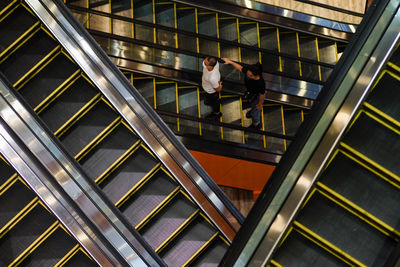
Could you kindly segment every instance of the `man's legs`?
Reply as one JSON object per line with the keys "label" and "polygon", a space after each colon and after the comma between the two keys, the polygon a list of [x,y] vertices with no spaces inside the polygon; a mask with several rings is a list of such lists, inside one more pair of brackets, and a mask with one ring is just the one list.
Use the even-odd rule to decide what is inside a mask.
{"label": "man's legs", "polygon": [[260,125],[261,127],[260,121],[261,123],[261,110],[258,110],[257,107],[256,107],[259,101],[259,97],[261,96],[258,96],[254,98],[250,104],[251,106],[250,115],[252,119],[252,125],[250,125],[257,128],[261,128]]}
{"label": "man's legs", "polygon": [[219,109],[220,111],[219,103],[219,99],[217,91],[216,93],[210,94],[206,94],[206,97],[207,101],[212,108],[212,113],[215,115],[219,115]]}
{"label": "man's legs", "polygon": [[211,94],[211,105],[213,112],[214,113],[218,113],[220,111],[219,100],[219,96],[217,92],[213,94]]}

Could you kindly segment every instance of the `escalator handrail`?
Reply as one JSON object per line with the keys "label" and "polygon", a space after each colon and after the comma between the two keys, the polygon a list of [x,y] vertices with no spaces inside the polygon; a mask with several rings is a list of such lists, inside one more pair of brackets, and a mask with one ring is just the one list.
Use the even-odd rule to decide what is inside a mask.
{"label": "escalator handrail", "polygon": [[135,131],[179,182],[188,192],[194,200],[227,239],[231,241],[244,218],[226,196],[182,144],[137,91],[110,60],[84,28],[80,25],[62,2],[57,0],[26,0],[26,2],[45,25],[92,81],[120,114]]}
{"label": "escalator handrail", "polygon": [[73,207],[73,203],[68,203],[68,201],[49,181],[51,178],[46,177],[46,172],[42,170],[42,166],[36,166],[34,160],[34,156],[30,156],[30,151],[17,141],[18,137],[13,136],[11,131],[1,118],[0,120],[0,153],[10,164],[17,171],[19,175],[29,186],[63,225],[88,253],[99,265],[111,265],[114,263],[119,263],[117,259],[100,238],[100,234],[93,231],[89,223],[85,221],[79,211]]}
{"label": "escalator handrail", "polygon": [[[0,72],[0,119],[4,124],[0,129],[4,139],[7,135],[8,143],[20,146],[19,154],[23,157],[25,165],[21,167],[17,158],[8,157],[10,162],[44,202],[96,261],[107,266],[139,265],[144,266],[153,264],[161,265],[144,251],[138,244],[147,244],[142,240],[136,238],[125,224],[121,222],[114,205],[106,202],[103,196],[93,183],[69,156],[61,149],[61,145],[22,99],[23,98],[14,93],[15,89]],[[137,250],[145,257],[145,261],[138,257]],[[28,175],[22,174],[31,170],[36,171],[36,178],[33,171]],[[146,248],[152,253],[152,249]]]}
{"label": "escalator handrail", "polygon": [[[260,260],[259,256],[264,252],[265,258],[260,261],[269,260],[271,255],[279,240],[275,240],[270,250],[266,250],[267,234],[274,235],[278,239],[285,233],[290,222],[301,205],[301,201],[290,208],[293,213],[287,214],[281,214],[281,210],[286,204],[285,200],[297,193],[293,187],[304,175],[304,179],[310,179],[309,173],[305,174],[302,172],[308,168],[313,167],[314,174],[313,181],[304,181],[300,186],[309,190],[323,167],[309,160],[313,157],[321,157],[317,160],[326,162],[329,155],[313,154],[318,149],[322,148],[331,152],[338,139],[343,133],[345,126],[335,129],[335,125],[329,125],[333,121],[350,122],[347,112],[354,113],[361,100],[351,99],[353,106],[346,106],[347,110],[342,112],[342,104],[347,102],[346,98],[353,87],[364,85],[364,90],[359,90],[360,97],[365,97],[366,92],[376,76],[376,72],[362,77],[365,66],[372,66],[377,70],[382,67],[382,63],[375,63],[375,60],[383,58],[387,60],[389,50],[385,47],[375,50],[376,46],[384,36],[385,30],[398,7],[399,3],[393,0],[386,1],[373,4],[358,29],[353,40],[349,45],[320,95],[309,116],[308,120],[301,126],[295,139],[286,153],[253,207],[242,228],[247,230],[238,233],[233,244],[224,258],[223,264],[239,266],[248,264],[250,260]],[[279,224],[282,229],[272,229],[273,222],[278,226],[278,220],[274,221],[279,214],[281,218]],[[336,135],[332,136],[324,135],[333,128]],[[333,145],[329,147],[324,146],[327,137]],[[278,194],[281,201],[279,205],[273,200]],[[285,194],[282,194],[281,188],[286,189]],[[369,60],[370,55],[374,55],[373,59]],[[362,82],[356,83],[359,77]],[[381,18],[382,14],[386,15]]]}

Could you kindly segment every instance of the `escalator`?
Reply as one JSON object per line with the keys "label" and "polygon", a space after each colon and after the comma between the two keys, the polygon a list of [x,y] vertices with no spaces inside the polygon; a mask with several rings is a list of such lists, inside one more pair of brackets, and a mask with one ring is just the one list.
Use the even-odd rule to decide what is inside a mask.
{"label": "escalator", "polygon": [[[209,113],[208,107],[204,105],[202,90],[196,89],[200,86],[201,62],[206,55],[231,58],[239,62],[246,63],[262,62],[268,91],[266,99],[274,102],[266,102],[263,108],[263,130],[268,133],[292,136],[304,119],[304,110],[298,107],[309,109],[340,56],[336,49],[343,43],[265,24],[258,21],[229,14],[225,11],[217,12],[171,1],[105,1],[101,2],[81,1],[65,1],[70,9],[112,59],[122,70],[145,73],[149,78],[145,85],[137,87],[149,102],[159,113],[176,133],[183,135],[187,131],[201,135],[210,140],[224,140],[262,149],[281,154],[285,151],[290,141],[274,136],[253,135],[250,131],[203,125],[176,118],[181,115],[203,118]],[[223,101],[221,108],[223,115],[219,122],[245,127],[251,123],[244,116],[248,110],[246,101],[240,97],[243,93],[241,76],[230,67],[221,65],[224,89],[221,95]],[[181,84],[157,82],[151,87],[151,77],[157,76],[169,80],[178,80]]]}
{"label": "escalator", "polygon": [[400,257],[400,214],[399,210],[400,194],[400,170],[398,166],[400,155],[400,109],[398,103],[400,96],[400,37],[399,33],[400,17],[399,1],[394,1],[376,2],[362,23],[356,37],[342,56],[347,60],[338,63],[342,66],[333,73],[333,78],[327,83],[321,103],[316,112],[310,115],[306,131],[294,145],[293,150],[287,153],[288,157],[283,160],[286,166],[280,165],[272,179],[276,184],[271,184],[262,194],[275,190],[280,199],[272,197],[267,201],[271,204],[260,213],[261,203],[256,203],[254,209],[257,213],[250,214],[243,226],[251,235],[239,231],[237,239],[247,241],[232,248],[225,256],[223,262],[228,265],[269,266],[398,266]]}
{"label": "escalator", "polygon": [[291,1],[282,3],[278,3],[271,1],[243,0],[222,0],[218,1],[204,0],[176,0],[176,2],[195,5],[193,6],[209,9],[215,11],[228,11],[236,16],[243,18],[251,17],[253,20],[306,33],[310,33],[313,35],[328,38],[342,42],[346,42],[350,41],[352,36],[361,20],[364,12],[355,12],[344,9],[338,6],[334,7],[329,4],[325,4],[314,2],[306,3],[304,0],[302,4],[295,4]]}
{"label": "escalator", "polygon": [[[94,36],[96,40],[98,35],[101,45],[108,46],[100,39],[109,37],[110,41],[117,45],[119,40],[128,40],[120,43],[120,54],[112,47],[103,47],[110,56],[139,61],[147,57],[145,62],[158,64],[184,70],[201,71],[201,58],[205,55],[211,55],[221,57],[228,57],[235,61],[251,64],[259,61],[263,64],[266,80],[270,85],[267,89],[314,99],[321,88],[320,84],[328,78],[335,64],[340,57],[337,47],[346,44],[318,37],[261,23],[251,18],[245,19],[232,14],[228,15],[228,11],[222,10],[218,12],[199,8],[194,5],[178,3],[173,1],[154,1],[146,0],[124,1],[103,1],[101,5],[93,5],[92,1],[82,0],[65,1],[67,5],[81,22]],[[138,48],[146,45],[155,51],[139,56],[144,52],[127,50],[130,44]],[[223,69],[222,75],[232,75],[228,78],[236,82],[240,77],[237,73],[230,74],[230,69]],[[288,83],[295,82],[287,77],[308,83],[306,87]],[[281,81],[281,86],[286,88],[278,88]]]}
{"label": "escalator", "polygon": [[5,266],[75,266],[78,261],[80,266],[98,266],[88,254],[71,235],[36,195],[26,184],[25,182],[6,161],[2,158],[0,164],[0,224],[0,265]]}
{"label": "escalator", "polygon": [[[228,110],[229,114],[225,115],[222,122],[205,118],[212,111],[209,106],[204,105],[204,94],[199,86],[163,78],[159,78],[139,73],[125,72],[126,76],[146,99],[150,105],[154,107],[160,116],[189,149],[199,150],[205,152],[218,154],[223,153],[228,156],[234,156],[254,161],[260,161],[272,164],[278,163],[280,157],[286,150],[293,138],[298,128],[309,111],[301,108],[265,101],[262,118],[266,131],[248,129],[244,126],[250,124],[251,120],[242,115],[246,112],[240,112],[246,103],[239,97],[233,94],[225,94],[221,95],[222,100],[221,111]],[[218,145],[226,144],[226,148],[221,151],[211,149],[215,146],[205,145],[196,145],[202,142],[212,142]],[[168,95],[172,95],[176,98],[165,104]],[[169,112],[173,108],[176,112]]]}
{"label": "escalator", "polygon": [[[400,181],[399,176],[400,172],[397,162],[400,155],[399,141],[400,137],[400,113],[398,102],[400,95],[400,76],[398,59],[400,52],[398,48],[364,102],[355,116],[326,167],[293,223],[285,240],[280,246],[272,260],[272,265],[279,266],[299,266],[296,262],[301,258],[305,265],[310,264],[331,266],[347,264],[361,266],[384,266],[400,237],[399,224]],[[306,256],[300,255],[294,252],[305,249],[311,253]]]}
{"label": "escalator", "polygon": [[[217,264],[230,244],[242,220],[241,216],[211,180],[179,145],[155,118],[151,122],[152,111],[146,111],[147,105],[141,110],[142,100],[133,99],[132,95],[126,96],[132,91],[108,91],[111,86],[108,79],[113,80],[113,75],[121,75],[122,79],[116,79],[121,83],[125,82],[122,75],[103,65],[82,64],[82,54],[93,48],[89,45],[77,55],[68,51],[72,47],[76,49],[81,43],[72,46],[66,41],[57,41],[56,37],[61,39],[59,29],[80,31],[59,4],[48,1],[40,2],[39,1],[11,1],[1,6],[0,17],[0,34],[5,37],[0,40],[0,70],[15,89],[17,93],[34,111],[44,124],[48,131],[52,132],[69,155],[77,161],[87,177],[96,183],[103,193],[118,209],[131,228],[136,230],[160,258],[159,262],[173,266],[180,265]],[[65,259],[66,264],[73,266],[86,256],[82,249],[74,247],[76,255],[68,254]],[[107,71],[107,75],[97,79],[88,70]],[[130,101],[122,108],[117,104],[122,94]],[[36,252],[39,248],[27,251],[23,256],[28,258]],[[131,109],[132,101],[138,101],[138,107]],[[36,201],[34,206],[41,209],[40,201]],[[52,11],[51,16],[43,16],[48,10]],[[90,50],[97,56],[102,54],[96,50]],[[62,16],[63,25],[57,21]],[[55,222],[52,229],[60,226]],[[46,215],[46,209],[39,211]],[[148,133],[157,133],[152,137]],[[41,15],[42,22],[36,15]],[[148,124],[146,129],[144,122]],[[15,181],[21,181],[15,177]]]}

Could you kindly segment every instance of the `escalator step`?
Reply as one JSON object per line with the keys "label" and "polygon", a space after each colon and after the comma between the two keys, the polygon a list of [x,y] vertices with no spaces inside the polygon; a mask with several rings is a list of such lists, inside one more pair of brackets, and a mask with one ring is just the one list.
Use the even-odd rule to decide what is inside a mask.
{"label": "escalator step", "polygon": [[14,169],[9,166],[6,162],[1,159],[0,160],[0,187],[15,173]]}
{"label": "escalator step", "polygon": [[62,142],[68,151],[74,156],[79,152],[95,138],[102,131],[113,121],[119,116],[106,104],[102,101],[100,101],[77,122],[60,138]]}
{"label": "escalator step", "polygon": [[180,119],[179,121],[180,125],[180,133],[183,134],[191,134],[198,135],[199,133],[199,123],[195,121],[189,120]]}
{"label": "escalator step", "polygon": [[172,84],[160,84],[156,85],[156,97],[157,109],[164,110],[162,111],[176,112],[176,103],[175,84],[170,83]]}
{"label": "escalator step", "polygon": [[139,148],[113,173],[107,179],[104,184],[100,185],[105,193],[114,204],[119,200],[147,174],[157,163],[154,157],[142,148]]}
{"label": "escalator step", "polygon": [[30,253],[28,257],[24,259],[20,266],[29,266],[33,267],[38,266],[54,266],[58,262],[76,245],[76,241],[70,236],[59,226],[42,244],[31,253]]}
{"label": "escalator step", "polygon": [[94,8],[99,7],[104,5],[108,5],[109,4],[109,0],[91,0],[89,6],[89,8]]}
{"label": "escalator step", "polygon": [[191,265],[194,266],[209,266],[209,267],[213,266],[217,267],[228,249],[228,245],[225,243],[220,239],[217,240],[207,248],[206,249]]}
{"label": "escalator step", "polygon": [[259,62],[259,53],[256,51],[245,48],[242,48],[241,51],[242,62],[246,64],[254,64],[257,62]]}
{"label": "escalator step", "polygon": [[38,105],[47,97],[69,77],[79,68],[72,62],[63,54],[60,54],[57,56],[36,75],[23,86],[19,91],[29,104],[34,108]]}
{"label": "escalator step", "polygon": [[300,110],[284,110],[285,128],[285,134],[287,135],[294,136],[302,123]]}
{"label": "escalator step", "polygon": [[399,189],[393,186],[379,177],[343,155],[344,154],[339,153],[324,172],[320,181],[327,186],[381,220],[400,231],[400,204],[400,193]]}
{"label": "escalator step", "polygon": [[49,36],[43,31],[39,31],[24,44],[15,52],[3,62],[0,66],[0,71],[2,71],[8,80],[13,84],[16,82],[31,69],[57,46],[57,43]]}
{"label": "escalator step", "polygon": [[88,154],[81,162],[82,165],[86,171],[92,179],[96,179],[105,171],[121,156],[139,139],[127,128],[121,124],[117,127]]}
{"label": "escalator step", "polygon": [[399,139],[400,135],[384,126],[363,113],[362,113],[344,138],[344,143],[345,143],[364,155],[397,175],[400,175],[400,166],[397,159],[400,159],[400,144]]}
{"label": "escalator step", "polygon": [[172,131],[176,133],[177,131],[177,119],[173,117],[169,116],[160,115],[160,116],[162,119]]}
{"label": "escalator step", "polygon": [[391,62],[395,64],[400,67],[400,48],[398,47],[397,49],[392,56],[391,55],[390,62]]}
{"label": "escalator step", "polygon": [[[320,38],[318,43],[319,57],[319,61],[324,62],[330,64],[336,64],[336,63],[338,59],[336,58],[340,58],[340,53],[343,52],[343,51],[346,46],[344,45],[337,45],[337,43],[333,41],[329,40],[319,41],[321,40]],[[325,67],[321,66],[321,70],[326,69]],[[329,68],[330,71],[332,71],[332,68]]]}
{"label": "escalator step", "polygon": [[225,19],[219,18],[219,23],[218,21],[220,38],[226,40],[236,42],[238,41],[238,37],[237,28],[236,19]]}
{"label": "escalator step", "polygon": [[128,219],[132,225],[136,226],[154,209],[174,190],[177,186],[168,175],[161,171],[156,174],[137,192],[121,207],[121,210]]}
{"label": "escalator step", "polygon": [[214,14],[199,14],[198,12],[198,29],[200,34],[209,35],[207,36],[217,37],[216,24],[217,26],[216,19],[216,15]]}
{"label": "escalator step", "polygon": [[29,203],[35,198],[35,194],[21,182],[18,180],[5,192],[0,196],[0,229],[3,227],[16,215]]}
{"label": "escalator step", "polygon": [[186,35],[180,34],[178,38],[178,46],[181,50],[185,50],[190,51],[196,53],[197,51],[197,46],[196,39],[195,37]]}
{"label": "escalator step", "polygon": [[179,9],[178,7],[177,12],[177,27],[180,29],[192,32],[195,32],[196,30],[196,25],[195,21],[196,21],[195,13],[195,9]]}
{"label": "escalator step", "polygon": [[168,246],[160,255],[167,265],[172,266],[180,266],[190,259],[190,257],[196,253],[215,233],[217,231],[211,225],[200,216],[185,229],[179,236],[180,237],[173,240]]}
{"label": "escalator step", "polygon": [[385,74],[369,95],[367,102],[379,109],[385,113],[400,122],[400,105],[397,104],[400,102],[400,80],[396,79],[386,72]]}
{"label": "escalator step", "polygon": [[[257,35],[258,35],[256,23],[246,24],[239,23],[240,41],[240,43],[249,45],[253,46],[257,46],[258,44],[258,39]],[[256,63],[258,61],[257,59]],[[254,61],[253,64],[255,63]]]}
{"label": "escalator step", "polygon": [[179,49],[184,50],[190,51],[196,53],[197,51],[197,47],[196,38],[191,36],[180,34],[178,37],[178,45]]}
{"label": "escalator step", "polygon": [[4,0],[0,1],[0,11],[1,11],[6,7],[12,2],[14,1],[12,0]]}
{"label": "escalator step", "polygon": [[263,108],[264,118],[264,126],[267,131],[280,134],[283,134],[282,118],[281,113],[281,107],[279,106],[267,106]]}
{"label": "escalator step", "polygon": [[155,9],[156,23],[161,25],[173,27],[175,22],[174,19],[174,6],[172,2],[169,4],[155,5]]}
{"label": "escalator step", "polygon": [[[297,48],[297,44],[296,33],[292,32],[288,32],[284,33],[281,31],[279,32],[280,44],[280,50],[282,53],[286,53],[291,55],[296,57],[298,53]],[[298,61],[286,58],[282,58],[282,66],[283,72],[290,73],[294,75],[298,75],[299,71],[299,66]]]}
{"label": "escalator step", "polygon": [[[7,18],[0,22],[0,33],[2,37],[0,40],[0,54],[6,49],[24,33],[32,26],[34,25],[37,19],[30,14],[26,9],[20,6],[10,14]],[[2,3],[10,2],[2,0],[0,6],[0,10],[5,7]]]}
{"label": "escalator step", "polygon": [[[231,59],[235,61],[239,61],[239,51],[237,47],[232,45],[228,45],[222,44],[220,46],[221,53],[221,57],[226,57]],[[222,71],[223,69],[221,71],[223,77],[226,76],[224,71]]]}
{"label": "escalator step", "polygon": [[130,11],[131,5],[131,1],[123,0],[117,0],[112,2],[112,14],[115,14],[122,11]]}
{"label": "escalator step", "polygon": [[51,131],[55,132],[75,114],[97,94],[97,92],[95,88],[82,78],[80,78],[48,106],[40,115],[40,116],[45,122]]}
{"label": "escalator step", "polygon": [[321,266],[327,267],[348,266],[346,264],[309,240],[304,237],[296,231],[292,231],[285,241],[281,246],[276,253],[273,258],[280,264],[286,267],[298,267]]}
{"label": "escalator step", "polygon": [[134,5],[133,3],[134,11],[134,15],[136,18],[137,19],[149,22],[152,22],[153,20],[153,1],[151,0],[134,0]]}
{"label": "escalator step", "polygon": [[99,266],[86,255],[81,251],[79,250],[79,251],[63,265],[63,267],[77,267],[75,266],[84,267],[92,267]]}
{"label": "escalator step", "polygon": [[16,258],[29,246],[45,231],[52,225],[55,221],[54,217],[41,205],[37,205],[34,209],[29,212],[24,218],[8,232],[7,232],[5,236],[0,239],[0,259],[7,264],[11,262]]}
{"label": "escalator step", "polygon": [[193,116],[197,117],[198,115],[197,93],[197,89],[178,89],[179,93],[179,113],[182,114]]}
{"label": "escalator step", "polygon": [[154,107],[154,95],[153,80],[151,79],[137,79],[139,80],[134,80],[133,83],[135,87],[147,101],[150,105],[152,107]]}
{"label": "escalator step", "polygon": [[313,232],[330,242],[356,259],[369,266],[382,266],[387,259],[396,244],[396,241],[380,232],[362,220],[326,198],[319,193],[315,193],[297,218],[298,221]]}
{"label": "escalator step", "polygon": [[189,218],[196,210],[196,208],[188,199],[181,195],[179,195],[158,213],[155,217],[151,219],[150,223],[145,226],[140,232],[146,241],[155,249],[160,246],[163,242]]}

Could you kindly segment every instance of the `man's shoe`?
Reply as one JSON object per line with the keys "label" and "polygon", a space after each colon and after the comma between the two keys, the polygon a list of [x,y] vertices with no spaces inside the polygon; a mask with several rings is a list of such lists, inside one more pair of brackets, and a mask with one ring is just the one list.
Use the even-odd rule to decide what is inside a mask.
{"label": "man's shoe", "polygon": [[220,112],[214,113],[216,112],[213,112],[206,116],[206,119],[211,119],[218,118],[222,116],[222,113]]}
{"label": "man's shoe", "polygon": [[222,113],[220,112],[215,113],[213,112],[212,114],[217,117],[218,117],[218,118],[222,116]]}
{"label": "man's shoe", "polygon": [[252,124],[246,128],[251,129],[260,130],[261,128],[261,123],[260,123],[256,125]]}
{"label": "man's shoe", "polygon": [[251,118],[251,111],[253,110],[248,110],[250,111],[247,111],[245,116],[247,117],[245,118]]}

